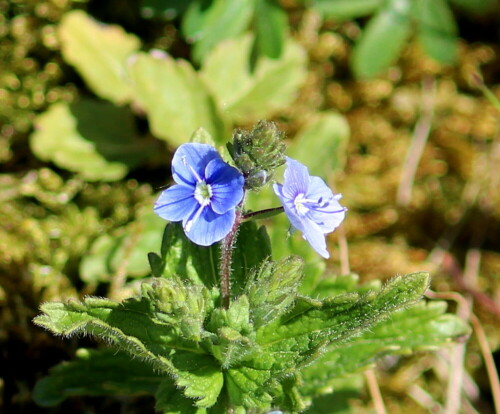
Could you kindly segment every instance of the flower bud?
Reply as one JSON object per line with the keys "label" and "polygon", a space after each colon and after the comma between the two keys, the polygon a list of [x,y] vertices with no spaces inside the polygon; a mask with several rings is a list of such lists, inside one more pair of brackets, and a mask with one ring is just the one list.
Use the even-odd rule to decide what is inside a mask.
{"label": "flower bud", "polygon": [[264,121],[260,121],[251,131],[235,130],[233,134],[233,142],[228,147],[235,163],[245,177],[245,186],[247,189],[258,190],[273,178],[274,170],[285,163],[285,145],[283,141],[283,134],[277,128],[276,124]]}

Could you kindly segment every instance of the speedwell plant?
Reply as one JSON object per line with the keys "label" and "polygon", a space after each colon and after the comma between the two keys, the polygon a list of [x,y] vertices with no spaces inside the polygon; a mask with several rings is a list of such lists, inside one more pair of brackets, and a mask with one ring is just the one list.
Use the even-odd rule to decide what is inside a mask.
{"label": "speedwell plant", "polygon": [[[421,299],[429,284],[427,273],[417,273],[396,277],[385,285],[358,286],[354,275],[326,275],[320,280],[306,282],[303,260],[293,255],[274,259],[265,227],[256,225],[257,220],[284,212],[292,225],[319,255],[329,258],[326,237],[343,222],[347,209],[340,204],[341,195],[333,192],[321,178],[310,175],[307,167],[286,156],[281,134],[273,123],[261,122],[251,131],[236,131],[228,148],[232,160],[224,159],[215,147],[206,143],[186,143],[177,148],[172,161],[172,176],[175,183],[161,193],[153,210],[167,221],[159,254],[148,253],[153,277],[142,284],[140,295],[120,302],[95,297],[43,305],[35,323],[59,335],[89,334],[102,339],[112,348],[78,350],[77,360],[54,367],[48,377],[38,382],[34,397],[40,405],[54,405],[73,395],[120,395],[155,394],[157,411],[163,413],[300,413],[320,413],[316,399],[332,393],[333,383],[338,387],[344,377],[371,364],[377,356],[439,346],[453,338],[467,334],[467,327],[452,315],[446,314],[442,303],[424,303]],[[271,184],[280,204],[261,211],[250,211],[245,208],[246,193]],[[275,170],[284,164],[285,168],[282,184],[275,177]],[[334,403],[329,412],[337,412]]]}

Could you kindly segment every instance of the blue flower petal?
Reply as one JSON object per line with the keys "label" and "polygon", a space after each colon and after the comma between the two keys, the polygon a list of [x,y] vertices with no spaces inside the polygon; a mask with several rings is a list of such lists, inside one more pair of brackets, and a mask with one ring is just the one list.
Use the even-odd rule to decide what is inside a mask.
{"label": "blue flower petal", "polygon": [[327,259],[329,254],[326,248],[325,234],[329,233],[336,229],[344,219],[346,210],[338,201],[342,196],[335,195],[321,178],[313,176],[309,176],[308,169],[296,160],[287,158],[287,168],[284,174],[284,185],[274,184],[273,187],[276,194],[281,200],[285,213],[293,226],[303,233],[303,237],[307,240],[314,250]]}
{"label": "blue flower petal", "polygon": [[211,204],[212,209],[218,214],[222,214],[235,207],[241,202],[244,194],[243,185],[244,187],[244,176],[235,168],[230,166],[221,159],[214,159],[208,163],[205,172],[207,182],[211,187],[212,191]]}
{"label": "blue flower petal", "polygon": [[194,143],[188,143],[180,146],[175,153],[172,162],[172,173],[174,181],[179,184],[183,184],[195,186],[199,179],[199,178],[204,179],[205,168],[210,161],[214,159],[222,159],[216,149],[208,144]]}
{"label": "blue flower petal", "polygon": [[299,193],[305,194],[307,191],[309,183],[309,175],[307,167],[306,167],[297,161],[287,157],[286,163],[287,167],[284,174],[283,195],[289,198],[295,198]]}
{"label": "blue flower petal", "polygon": [[186,224],[189,218],[183,219],[183,225],[185,229],[186,236],[193,242],[202,246],[208,246],[223,239],[228,234],[232,227],[235,220],[235,209],[232,209],[223,214],[217,214],[210,208],[206,206],[197,219],[192,223],[190,228],[186,231]]}
{"label": "blue flower petal", "polygon": [[315,251],[323,257],[328,258],[330,257],[329,253],[326,248],[326,243],[325,236],[323,232],[319,226],[315,222],[310,221],[307,226],[305,226],[303,234],[304,237]]}
{"label": "blue flower petal", "polygon": [[187,215],[191,214],[191,212],[197,208],[198,204],[193,195],[195,189],[182,185],[173,185],[173,186],[163,191],[156,202],[154,208],[155,213],[164,219],[170,221],[180,221]]}

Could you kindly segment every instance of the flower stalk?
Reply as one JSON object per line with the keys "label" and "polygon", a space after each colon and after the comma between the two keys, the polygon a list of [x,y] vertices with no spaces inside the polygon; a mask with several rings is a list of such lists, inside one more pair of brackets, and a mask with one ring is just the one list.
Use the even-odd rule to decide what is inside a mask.
{"label": "flower stalk", "polygon": [[239,227],[242,221],[242,215],[240,210],[236,208],[236,213],[235,220],[231,229],[222,241],[221,246],[220,275],[220,282],[221,304],[224,309],[228,309],[230,304],[230,281],[231,271],[232,255]]}

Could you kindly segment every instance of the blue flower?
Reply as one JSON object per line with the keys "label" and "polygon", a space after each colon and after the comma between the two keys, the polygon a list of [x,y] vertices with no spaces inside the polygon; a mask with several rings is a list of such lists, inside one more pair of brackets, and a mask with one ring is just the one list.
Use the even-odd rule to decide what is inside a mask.
{"label": "blue flower", "polygon": [[155,204],[154,210],[160,217],[173,222],[181,221],[186,235],[190,240],[199,245],[208,246],[223,239],[230,232],[235,220],[235,208],[242,200],[244,193],[244,177],[237,169],[224,162],[215,148],[207,144],[193,143],[188,143],[180,146],[175,153],[172,162],[172,175],[176,184],[163,191]]}
{"label": "blue flower", "polygon": [[329,254],[326,248],[325,234],[332,232],[340,225],[345,216],[346,208],[341,206],[338,201],[342,197],[341,193],[335,195],[321,178],[314,176],[310,176],[307,168],[297,161],[287,157],[287,167],[284,174],[284,184],[274,184],[273,189],[282,202],[285,212],[293,227],[297,229],[303,233],[303,237],[323,258],[328,258]]}

